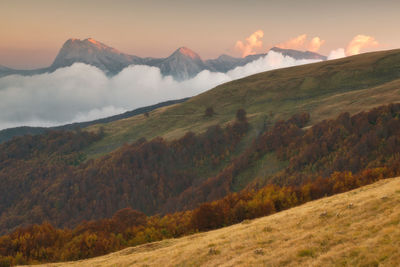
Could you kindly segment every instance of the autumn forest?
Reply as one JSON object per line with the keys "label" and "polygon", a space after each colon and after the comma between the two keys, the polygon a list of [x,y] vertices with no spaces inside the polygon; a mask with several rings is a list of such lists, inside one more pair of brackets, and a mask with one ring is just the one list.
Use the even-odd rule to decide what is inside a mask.
{"label": "autumn forest", "polygon": [[[86,159],[81,150],[103,137],[103,132],[92,133],[77,129],[73,131],[51,131],[41,135],[18,137],[1,145],[0,164],[0,228],[3,234],[0,238],[0,266],[17,264],[76,260],[106,254],[126,247],[218,228],[274,213],[315,199],[350,190],[375,181],[400,174],[400,104],[390,104],[351,116],[344,112],[335,119],[322,121],[309,127],[310,114],[301,112],[284,121],[279,121],[267,127],[243,150],[238,149],[247,137],[250,127],[244,109],[237,110],[236,118],[229,124],[210,126],[206,132],[199,134],[188,132],[181,138],[173,141],[157,138],[150,140],[142,139],[132,144],[127,144],[107,155],[96,159]],[[273,155],[283,167],[271,174],[261,177],[255,177],[241,191],[234,187],[243,174],[256,168],[255,163],[265,161],[267,155]]]}

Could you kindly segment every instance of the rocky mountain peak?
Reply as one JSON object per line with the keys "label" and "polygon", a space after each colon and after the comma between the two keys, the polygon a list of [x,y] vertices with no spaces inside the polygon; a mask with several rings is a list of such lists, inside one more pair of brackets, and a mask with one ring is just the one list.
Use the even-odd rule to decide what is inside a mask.
{"label": "rocky mountain peak", "polygon": [[177,55],[182,55],[189,58],[198,60],[199,59],[201,60],[200,56],[196,53],[190,49],[186,47],[179,47],[172,55],[172,56]]}

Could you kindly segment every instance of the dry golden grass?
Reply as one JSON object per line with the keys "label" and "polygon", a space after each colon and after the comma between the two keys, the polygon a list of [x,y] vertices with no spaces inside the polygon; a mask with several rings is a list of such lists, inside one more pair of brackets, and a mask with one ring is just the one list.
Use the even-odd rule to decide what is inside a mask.
{"label": "dry golden grass", "polygon": [[75,262],[48,264],[42,266],[399,266],[400,262],[400,178],[395,178],[380,181],[374,184],[349,192],[307,203],[301,206],[266,217],[250,221],[217,230],[176,239],[166,240],[126,249],[104,256]]}

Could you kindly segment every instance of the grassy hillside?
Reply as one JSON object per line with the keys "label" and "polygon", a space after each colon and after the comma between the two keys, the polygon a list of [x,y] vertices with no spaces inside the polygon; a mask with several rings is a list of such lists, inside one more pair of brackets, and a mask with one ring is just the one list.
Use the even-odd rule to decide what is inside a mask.
{"label": "grassy hillside", "polygon": [[269,216],[249,221],[221,229],[177,239],[171,239],[126,249],[119,252],[92,259],[74,262],[39,265],[40,266],[172,266],[309,266],[397,266],[400,261],[400,201],[400,178],[394,178],[380,181],[356,190],[315,201]]}
{"label": "grassy hillside", "polygon": [[[184,103],[152,111],[149,118],[141,115],[105,124],[100,124],[89,127],[88,130],[97,130],[101,127],[105,128],[106,138],[94,144],[85,151],[89,156],[94,157],[110,151],[127,142],[132,142],[142,137],[151,138],[158,136],[162,136],[168,139],[178,138],[188,131],[200,132],[205,130],[208,126],[219,123],[223,124],[233,120],[238,108],[244,108],[248,113],[253,131],[253,137],[265,125],[280,119],[287,119],[293,114],[306,111],[311,114],[312,123],[328,118],[334,117],[345,110],[354,113],[387,103],[400,101],[400,49],[388,51],[369,53],[341,59],[276,70],[258,74],[224,84],[197,96]],[[210,118],[204,117],[204,110],[210,106],[214,108],[216,115]]]}

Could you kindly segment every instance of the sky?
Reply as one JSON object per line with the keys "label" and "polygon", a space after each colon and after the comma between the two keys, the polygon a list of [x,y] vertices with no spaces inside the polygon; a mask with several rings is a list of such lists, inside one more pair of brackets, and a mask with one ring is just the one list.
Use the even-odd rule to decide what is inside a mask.
{"label": "sky", "polygon": [[0,65],[20,69],[29,69],[49,66],[65,41],[70,38],[93,38],[126,53],[141,56],[166,57],[179,47],[185,46],[195,51],[204,59],[214,58],[222,54],[241,56],[251,53],[265,52],[273,46],[278,45],[282,47],[316,51],[321,54],[328,55],[340,48],[348,55],[371,50],[382,50],[400,47],[400,36],[396,30],[400,25],[400,1],[391,0],[333,1],[309,0],[281,0],[275,1],[259,0],[217,0],[209,1],[179,0],[160,1],[148,0],[144,1],[124,0],[70,0],[66,1],[42,0],[0,0]]}

